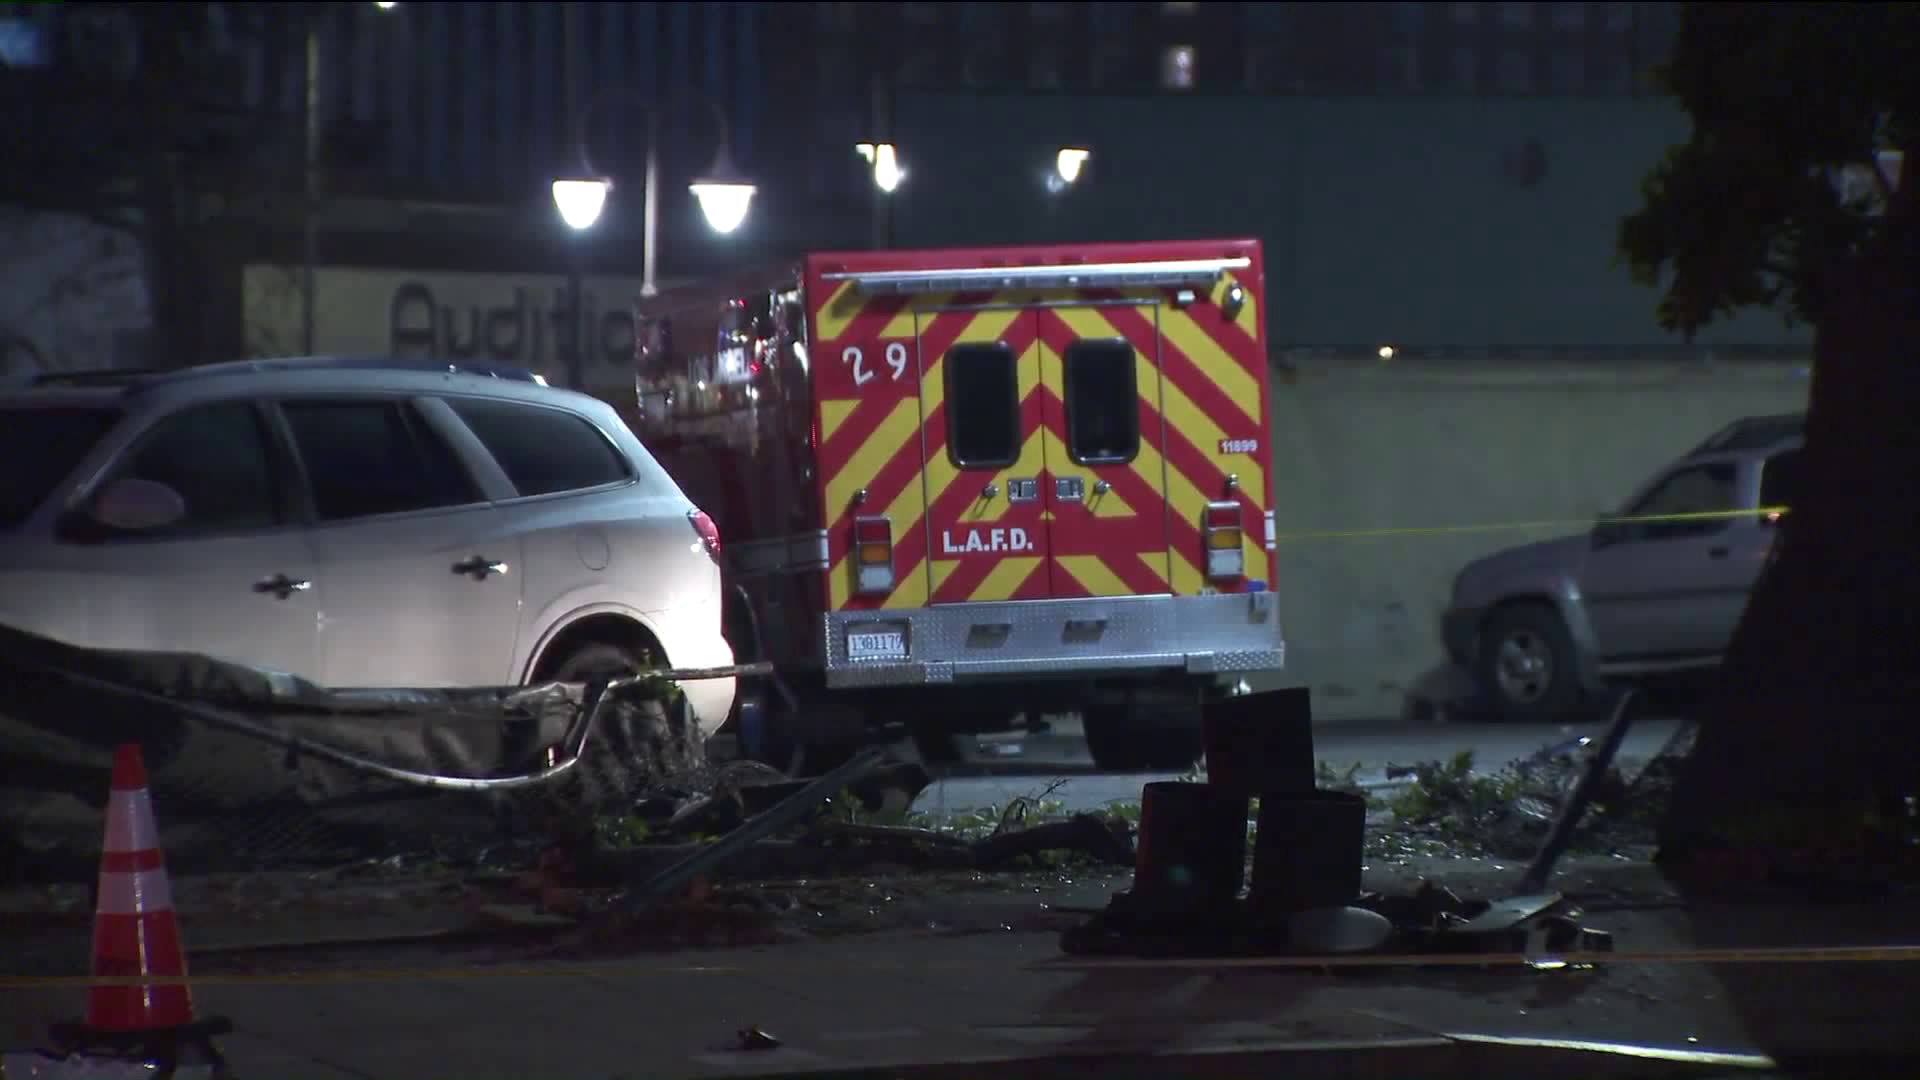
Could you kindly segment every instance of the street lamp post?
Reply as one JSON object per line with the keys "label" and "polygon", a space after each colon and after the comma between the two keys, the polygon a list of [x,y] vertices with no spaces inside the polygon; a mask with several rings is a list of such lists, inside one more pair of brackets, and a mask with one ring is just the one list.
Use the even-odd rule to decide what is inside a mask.
{"label": "street lamp post", "polygon": [[[323,57],[322,22],[330,9],[320,6],[307,15],[304,38],[303,165],[301,222],[302,228],[302,313],[301,339],[303,354],[312,355],[316,348],[316,271],[318,255],[318,211],[322,140],[322,61]],[[393,0],[376,0],[374,7],[389,12],[397,5]]]}
{"label": "street lamp post", "polygon": [[[720,139],[715,158],[707,173],[688,185],[711,229],[722,234],[734,232],[747,216],[756,187],[733,164],[730,153],[729,129],[725,112],[718,103],[709,101],[718,123]],[[575,231],[590,229],[598,220],[614,181],[593,167],[589,142],[590,124],[593,113],[591,105],[580,114],[577,143],[583,169],[581,176],[557,178],[552,185],[552,194],[561,219]],[[643,277],[641,291],[643,298],[657,294],[656,268],[657,264],[660,104],[649,99],[627,99],[646,108],[648,119],[646,153],[643,180]]]}
{"label": "street lamp post", "polygon": [[314,355],[316,332],[316,270],[318,239],[317,214],[319,165],[321,152],[321,116],[320,71],[322,52],[320,10],[308,16],[305,39],[304,74],[304,129],[302,225],[302,350],[304,355]]}

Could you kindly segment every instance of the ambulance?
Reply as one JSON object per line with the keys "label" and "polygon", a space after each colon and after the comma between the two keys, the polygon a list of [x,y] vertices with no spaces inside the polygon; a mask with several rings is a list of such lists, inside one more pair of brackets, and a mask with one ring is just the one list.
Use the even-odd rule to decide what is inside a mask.
{"label": "ambulance", "polygon": [[778,675],[762,694],[743,686],[737,732],[750,755],[787,766],[820,765],[881,730],[910,731],[926,755],[948,758],[968,735],[1009,730],[1047,715],[1079,714],[1094,762],[1107,769],[1183,769],[1199,756],[1202,706],[1284,665],[1284,644],[1277,610],[1263,263],[1257,239],[830,252],[659,293],[636,304],[636,369],[627,422],[719,529],[730,598],[725,629],[740,661],[770,661]]}

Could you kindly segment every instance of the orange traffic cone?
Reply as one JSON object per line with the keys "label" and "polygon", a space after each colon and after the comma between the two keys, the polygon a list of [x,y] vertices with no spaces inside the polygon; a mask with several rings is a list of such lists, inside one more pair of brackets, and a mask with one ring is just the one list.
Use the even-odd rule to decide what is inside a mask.
{"label": "orange traffic cone", "polygon": [[[185,958],[140,751],[136,744],[121,744],[115,755],[92,943],[92,974],[97,977],[185,977]],[[154,986],[118,984],[92,986],[88,994],[87,1026],[99,1032],[136,1031],[185,1027],[194,1021],[190,990],[184,983]]]}
{"label": "orange traffic cone", "polygon": [[154,978],[182,978],[187,974],[185,955],[159,840],[141,752],[137,744],[120,744],[115,753],[103,851],[98,881],[91,964],[92,977],[117,981],[89,988],[85,1022],[77,1025],[56,1025],[54,1036],[72,1052],[103,1046],[117,1050],[144,1049],[161,1061],[163,1075],[170,1075],[181,1049],[195,1049],[217,1065],[222,1059],[207,1039],[232,1030],[226,1019],[196,1021],[190,990],[183,982],[155,985],[143,981]]}

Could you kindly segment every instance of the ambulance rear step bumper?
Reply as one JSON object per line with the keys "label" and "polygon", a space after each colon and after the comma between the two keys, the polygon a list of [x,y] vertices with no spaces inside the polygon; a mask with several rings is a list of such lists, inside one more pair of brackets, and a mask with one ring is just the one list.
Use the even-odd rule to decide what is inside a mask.
{"label": "ambulance rear step bumper", "polygon": [[1196,675],[1281,670],[1285,654],[1275,594],[1259,592],[1180,597],[1161,595],[949,604],[918,608],[831,612],[824,616],[827,686],[843,688],[944,684],[973,679],[1070,674],[1086,675],[1184,671]]}

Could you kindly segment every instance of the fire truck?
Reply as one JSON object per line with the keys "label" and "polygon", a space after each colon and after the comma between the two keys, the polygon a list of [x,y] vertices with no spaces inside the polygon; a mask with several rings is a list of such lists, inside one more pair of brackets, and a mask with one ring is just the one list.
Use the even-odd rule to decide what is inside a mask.
{"label": "fire truck", "polygon": [[907,727],[927,756],[948,757],[962,735],[1009,730],[1049,714],[1080,713],[1092,758],[1103,768],[1186,768],[1200,755],[1200,710],[1213,695],[1232,694],[1249,673],[1281,669],[1285,652],[1277,610],[1261,245],[1237,240],[829,252],[660,293],[637,303],[635,393],[621,404],[633,429],[719,528],[729,581],[728,635],[740,660],[769,660],[779,675],[763,694],[743,686],[735,728],[748,754],[786,766],[841,755],[879,728]]}

